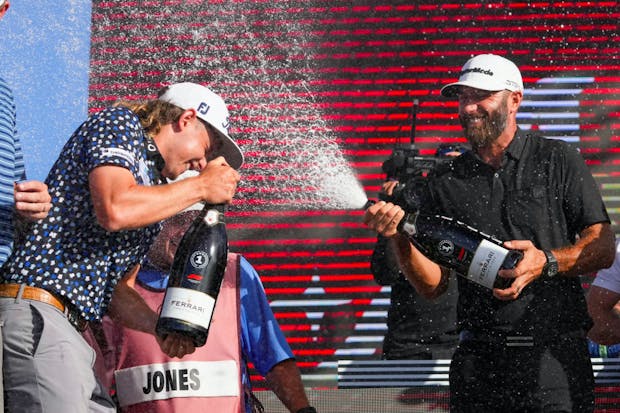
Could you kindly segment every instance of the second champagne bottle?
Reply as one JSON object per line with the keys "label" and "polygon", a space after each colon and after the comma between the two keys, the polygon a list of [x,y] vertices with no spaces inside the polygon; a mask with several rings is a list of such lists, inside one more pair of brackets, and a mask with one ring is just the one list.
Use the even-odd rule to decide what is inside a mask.
{"label": "second champagne bottle", "polygon": [[400,232],[406,234],[414,245],[427,257],[438,264],[453,269],[460,275],[464,276],[471,281],[490,289],[495,288],[505,289],[509,287],[512,280],[498,276],[498,271],[502,269],[513,269],[523,257],[522,251],[505,249],[500,240],[452,218],[439,215],[425,215],[418,212],[406,214],[397,227]]}

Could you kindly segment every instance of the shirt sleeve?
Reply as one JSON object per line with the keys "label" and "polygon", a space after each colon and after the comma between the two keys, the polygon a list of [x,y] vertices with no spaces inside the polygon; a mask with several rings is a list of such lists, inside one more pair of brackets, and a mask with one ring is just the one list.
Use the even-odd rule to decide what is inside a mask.
{"label": "shirt sleeve", "polygon": [[275,318],[267,300],[261,281],[256,271],[245,258],[241,257],[240,291],[241,295],[241,329],[243,350],[260,374],[264,376],[278,363],[287,359],[295,358]]}
{"label": "shirt sleeve", "polygon": [[127,108],[118,107],[105,109],[89,118],[83,125],[79,133],[84,139],[84,162],[90,170],[102,165],[112,165],[124,167],[132,172],[135,177],[140,175],[140,153],[143,149],[138,145],[143,139],[143,130],[136,115]]}
{"label": "shirt sleeve", "polygon": [[560,142],[565,149],[563,153],[566,159],[565,174],[563,185],[564,191],[564,208],[569,221],[575,232],[580,232],[585,228],[591,225],[602,222],[610,222],[599,188],[580,153],[574,148],[567,145],[563,142]]}
{"label": "shirt sleeve", "polygon": [[604,269],[600,270],[597,274],[592,284],[593,285],[612,291],[620,294],[620,241],[616,240],[616,254],[615,259],[611,267]]}
{"label": "shirt sleeve", "polygon": [[397,282],[403,277],[399,270],[396,262],[391,262],[386,254],[391,253],[387,250],[388,246],[388,239],[380,235],[379,235],[371,256],[370,267],[374,280],[380,285],[391,285]]}

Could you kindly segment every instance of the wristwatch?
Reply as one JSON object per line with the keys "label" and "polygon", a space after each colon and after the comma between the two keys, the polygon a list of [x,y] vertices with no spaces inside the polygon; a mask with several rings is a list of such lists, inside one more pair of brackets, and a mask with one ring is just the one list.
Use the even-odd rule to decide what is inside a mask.
{"label": "wristwatch", "polygon": [[543,268],[542,275],[548,278],[552,278],[556,276],[559,270],[558,263],[553,253],[549,250],[543,250],[546,257],[547,261]]}

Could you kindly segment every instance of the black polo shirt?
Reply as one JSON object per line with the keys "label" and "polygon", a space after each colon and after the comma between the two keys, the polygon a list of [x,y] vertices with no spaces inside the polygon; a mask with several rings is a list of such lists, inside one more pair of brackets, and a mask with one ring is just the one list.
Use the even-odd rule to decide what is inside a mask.
{"label": "black polo shirt", "polygon": [[[598,187],[578,151],[564,142],[518,132],[504,153],[500,169],[495,170],[470,151],[441,166],[428,177],[428,193],[423,195],[422,208],[427,212],[440,213],[452,217],[503,240],[530,240],[539,248],[552,249],[574,243],[579,232],[592,224],[609,221]],[[591,326],[579,278],[559,277],[552,279],[539,278],[527,286],[516,301],[502,301],[494,298],[490,290],[459,277],[458,328],[476,331],[497,330],[520,334],[552,335]]]}

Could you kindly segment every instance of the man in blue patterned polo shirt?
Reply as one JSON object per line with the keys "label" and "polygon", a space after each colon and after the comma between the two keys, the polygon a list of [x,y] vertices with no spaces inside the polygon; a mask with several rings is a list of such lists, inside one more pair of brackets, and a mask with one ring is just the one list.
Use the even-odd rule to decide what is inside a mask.
{"label": "man in blue patterned polo shirt", "polygon": [[[8,412],[33,412],[37,411],[58,412],[114,411],[104,398],[92,370],[94,353],[79,333],[88,321],[99,320],[106,313],[126,325],[155,335],[156,314],[137,323],[130,316],[146,304],[132,288],[140,264],[159,229],[159,222],[200,201],[216,204],[231,203],[240,177],[237,170],[243,164],[243,154],[228,134],[228,111],[223,100],[209,89],[194,83],[179,83],[164,89],[157,99],[141,102],[123,102],[92,115],[76,130],[65,145],[46,179],[52,198],[52,207],[47,218],[34,224],[3,269],[4,284],[0,285],[0,325],[3,324],[5,401]],[[165,340],[159,340],[162,350],[168,354],[182,355],[193,351],[192,341],[170,334]],[[155,185],[165,178],[175,178],[188,169],[201,171],[197,176],[169,184]],[[132,296],[135,308],[116,308],[112,295]]]}

